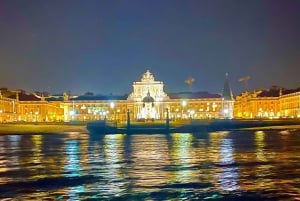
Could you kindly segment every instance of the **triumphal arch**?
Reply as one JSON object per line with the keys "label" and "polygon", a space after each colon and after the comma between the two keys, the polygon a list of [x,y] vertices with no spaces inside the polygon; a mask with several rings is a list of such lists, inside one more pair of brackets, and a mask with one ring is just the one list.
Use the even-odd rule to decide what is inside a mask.
{"label": "triumphal arch", "polygon": [[135,118],[140,119],[153,119],[151,120],[164,118],[164,101],[168,100],[169,98],[163,89],[164,85],[162,81],[156,81],[153,75],[148,69],[141,77],[140,81],[133,82],[133,89],[132,93],[128,97],[128,101],[134,102],[134,114],[136,114]]}

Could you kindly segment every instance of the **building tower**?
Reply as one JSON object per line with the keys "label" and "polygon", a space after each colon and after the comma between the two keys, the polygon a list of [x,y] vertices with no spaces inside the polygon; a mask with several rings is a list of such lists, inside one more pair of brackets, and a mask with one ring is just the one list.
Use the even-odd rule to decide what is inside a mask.
{"label": "building tower", "polygon": [[233,118],[234,100],[233,95],[231,89],[229,85],[228,73],[226,73],[225,76],[225,80],[222,93],[222,107],[221,116],[224,118]]}

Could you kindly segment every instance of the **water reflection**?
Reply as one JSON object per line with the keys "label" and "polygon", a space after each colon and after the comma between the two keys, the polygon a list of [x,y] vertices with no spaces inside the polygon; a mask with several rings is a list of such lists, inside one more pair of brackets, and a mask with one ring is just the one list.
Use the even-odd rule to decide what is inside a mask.
{"label": "water reflection", "polygon": [[189,167],[192,165],[193,156],[192,145],[193,139],[193,135],[189,133],[175,133],[171,135],[172,139],[171,156],[172,161],[172,165],[176,167],[176,171],[174,173],[174,182],[185,182],[190,181],[193,176],[193,169]]}
{"label": "water reflection", "polygon": [[81,172],[80,156],[81,156],[79,148],[78,141],[76,140],[70,140],[66,141],[66,150],[65,148],[66,153],[66,157],[67,159],[65,167],[64,165],[65,174],[68,178],[69,177],[79,176],[80,170]]}
{"label": "water reflection", "polygon": [[19,162],[20,158],[18,154],[16,154],[14,153],[19,151],[20,142],[21,140],[21,136],[15,135],[9,135],[8,137],[7,135],[8,141],[8,145],[6,149],[7,153],[8,154],[10,155],[9,160],[7,162],[7,166],[15,170],[19,169]]}
{"label": "water reflection", "polygon": [[237,166],[235,166],[235,161],[233,155],[233,140],[231,139],[224,139],[221,141],[220,152],[220,159],[221,173],[218,174],[220,185],[222,190],[231,191],[233,191],[239,189],[238,178],[239,174],[238,170],[239,170]]}
{"label": "water reflection", "polygon": [[32,158],[32,162],[36,164],[36,165],[40,165],[41,163],[42,152],[41,149],[42,145],[43,141],[42,143],[43,138],[42,135],[34,135],[33,137],[32,135],[32,140],[33,144],[32,151],[33,155]]}
{"label": "water reflection", "polygon": [[294,132],[284,139],[279,132],[265,131],[256,132],[250,131],[235,132],[189,133],[176,133],[168,135],[114,135],[96,136],[80,133],[67,133],[63,135],[10,135],[0,136],[0,199],[39,200],[177,200],[204,200],[208,199],[227,200],[292,200],[300,196],[299,189],[297,185],[300,181],[300,167],[299,163],[300,143],[300,132]]}
{"label": "water reflection", "polygon": [[168,143],[165,135],[151,135],[147,136],[143,135],[134,135],[130,136],[131,140],[131,147],[133,148],[131,153],[132,163],[129,172],[130,177],[134,179],[133,184],[134,188],[132,190],[133,192],[140,191],[148,192],[151,189],[147,187],[151,186],[155,188],[167,184],[171,176],[168,171],[164,171],[163,167],[170,165],[169,153],[168,147]]}
{"label": "water reflection", "polygon": [[104,180],[106,181],[105,185],[101,188],[101,191],[103,191],[110,195],[114,195],[118,196],[123,190],[125,188],[125,184],[123,175],[124,175],[122,167],[124,160],[124,141],[125,135],[121,134],[116,134],[118,135],[106,135],[104,138],[104,157],[105,165],[102,170],[102,175],[104,176]]}
{"label": "water reflection", "polygon": [[18,147],[21,139],[21,136],[19,135],[9,135],[8,138],[10,143],[10,147]]}
{"label": "water reflection", "polygon": [[256,131],[255,133],[255,137],[256,151],[256,155],[258,160],[261,161],[266,161],[266,158],[264,153],[265,141],[264,142],[265,136],[265,132],[263,131]]}

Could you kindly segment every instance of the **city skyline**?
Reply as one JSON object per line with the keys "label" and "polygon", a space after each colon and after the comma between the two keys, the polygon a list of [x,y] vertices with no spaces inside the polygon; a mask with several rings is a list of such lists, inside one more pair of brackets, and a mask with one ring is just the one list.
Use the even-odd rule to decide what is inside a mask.
{"label": "city skyline", "polygon": [[[262,89],[263,88],[251,89],[249,90],[248,86],[248,82],[250,78],[248,76],[240,78],[239,81],[243,84],[244,90],[239,94],[234,94],[232,90],[230,85],[230,81],[228,78],[228,73],[226,73],[224,77],[223,85],[218,92],[214,92],[206,90],[196,90],[191,86],[187,86],[186,90],[178,91],[171,91],[165,90],[167,94],[188,94],[190,93],[195,95],[198,94],[215,95],[224,96],[224,90],[226,91],[225,93],[232,93],[232,97],[238,96],[244,94],[242,93],[248,92],[263,91],[272,93],[276,91],[285,90],[289,93],[296,91],[300,89],[300,87],[292,88],[286,88],[285,86],[273,85],[268,88]],[[50,95],[51,96],[63,96],[64,93],[74,97],[87,95],[90,96],[102,96],[123,97],[127,96],[131,93],[133,89],[131,84],[131,87],[128,93],[126,92],[117,93],[107,92],[98,93],[93,91],[85,91],[81,93],[75,93],[69,90],[65,90],[58,92],[50,93],[52,92],[43,89],[39,91],[35,90],[30,91],[20,87],[13,89],[7,86],[1,87],[1,91],[8,91],[10,95],[18,93],[34,94],[38,97],[46,96]],[[140,81],[141,77],[140,78],[131,82],[133,84]],[[188,84],[187,81],[189,80],[185,80],[185,83]],[[165,83],[163,81],[155,80],[161,82]],[[145,70],[149,72],[149,69]],[[191,77],[187,79],[191,79]]]}
{"label": "city skyline", "polygon": [[0,38],[1,42],[0,53],[1,78],[0,87],[6,87],[10,89],[20,88],[29,91],[48,91],[52,93],[59,93],[65,91],[70,91],[75,94],[90,92],[97,94],[122,94],[129,93],[132,89],[132,82],[139,80],[141,75],[146,69],[150,69],[157,79],[164,82],[166,91],[171,92],[189,91],[189,87],[184,81],[190,77],[194,77],[193,91],[206,91],[221,94],[225,77],[225,73],[229,73],[229,82],[235,96],[245,90],[244,83],[238,81],[241,77],[250,76],[249,89],[269,88],[273,85],[277,85],[287,88],[298,88],[300,84],[298,77],[300,72],[299,41],[300,29],[298,25],[300,2],[290,0],[288,1],[251,1],[247,2],[231,1],[222,2],[218,1],[155,1],[151,2],[143,1],[90,1],[86,3],[79,1],[2,1],[0,9]]}

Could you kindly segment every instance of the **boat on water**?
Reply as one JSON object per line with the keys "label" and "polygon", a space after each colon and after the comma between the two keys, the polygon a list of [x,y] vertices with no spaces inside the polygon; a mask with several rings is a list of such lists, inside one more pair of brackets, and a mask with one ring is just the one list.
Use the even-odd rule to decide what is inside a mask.
{"label": "boat on water", "polygon": [[158,134],[171,133],[176,132],[177,129],[168,127],[164,125],[141,125],[119,126],[107,123],[104,121],[99,121],[95,122],[89,122],[87,125],[87,130],[92,134],[124,134],[122,133],[129,134]]}
{"label": "boat on water", "polygon": [[87,130],[92,134],[158,134],[177,133],[181,133],[200,132],[205,131],[209,132],[214,131],[219,131],[234,130],[252,128],[266,128],[274,126],[300,125],[300,121],[296,121],[262,120],[240,120],[224,119],[222,120],[206,120],[204,121],[192,120],[183,124],[170,124],[167,120],[166,123],[158,124],[157,123],[133,124],[127,123],[127,125],[119,125],[112,123],[104,121],[106,120],[101,121],[89,122],[87,125]]}

